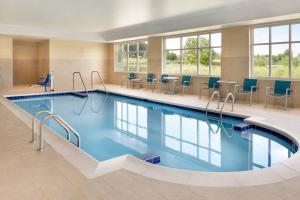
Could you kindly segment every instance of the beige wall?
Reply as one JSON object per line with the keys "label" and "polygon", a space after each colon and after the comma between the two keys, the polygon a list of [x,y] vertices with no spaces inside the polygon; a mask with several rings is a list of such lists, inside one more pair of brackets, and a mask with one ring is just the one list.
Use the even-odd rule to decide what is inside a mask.
{"label": "beige wall", "polygon": [[1,92],[12,89],[13,85],[13,41],[12,37],[2,36],[0,34],[0,92]]}
{"label": "beige wall", "polygon": [[[107,82],[108,77],[108,73],[107,69],[108,63],[108,48],[107,44],[101,43],[86,42],[74,41],[54,40],[50,40],[50,71],[53,71],[55,76],[54,81],[54,87],[56,88],[68,90],[72,89],[72,80],[73,72],[77,71],[81,73],[86,84],[89,89],[90,87],[90,72],[94,70],[99,71]],[[78,78],[76,78],[76,83],[75,89],[82,89],[81,84]]]}
{"label": "beige wall", "polygon": [[39,78],[44,77],[46,77],[49,72],[49,40],[45,40],[47,41],[42,41],[38,43],[38,66],[37,73]]}
{"label": "beige wall", "polygon": [[37,83],[39,78],[38,77],[38,43],[32,41],[14,40],[13,45],[13,81],[14,85],[26,84],[30,84]]}

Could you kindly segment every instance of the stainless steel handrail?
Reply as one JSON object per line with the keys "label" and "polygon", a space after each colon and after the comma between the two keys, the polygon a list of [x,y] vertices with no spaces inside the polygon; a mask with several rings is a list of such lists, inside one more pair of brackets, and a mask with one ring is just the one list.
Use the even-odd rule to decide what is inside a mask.
{"label": "stainless steel handrail", "polygon": [[75,75],[78,74],[81,80],[81,81],[86,93],[88,93],[87,89],[82,77],[80,72],[73,72],[73,91],[75,91]]}
{"label": "stainless steel handrail", "polygon": [[41,111],[40,111],[36,113],[35,114],[32,119],[32,138],[31,142],[34,143],[35,141],[35,121],[39,115],[43,114],[44,113],[48,114],[45,116],[49,115],[53,114],[53,113],[47,110],[43,110]]}
{"label": "stainless steel handrail", "polygon": [[100,78],[101,83],[104,88],[106,93],[107,93],[107,91],[106,87],[104,83],[104,81],[102,77],[99,72],[100,71],[91,71],[91,89],[93,89],[93,75],[94,73],[98,74],[99,80]]}
{"label": "stainless steel handrail", "polygon": [[60,117],[54,114],[49,114],[51,115],[48,115],[44,118],[43,119],[40,124],[39,133],[40,136],[39,141],[39,149],[37,150],[42,151],[44,149],[44,145],[43,134],[42,129],[44,125],[47,120],[52,118],[53,119],[61,126],[66,130],[67,134],[67,140],[70,141],[70,133],[73,132],[77,139],[77,143],[76,145],[79,149],[80,145],[80,137],[79,133],[75,130],[66,122]]}
{"label": "stainless steel handrail", "polygon": [[214,91],[209,100],[206,106],[206,118],[208,115],[208,108],[211,102],[211,100],[212,102],[214,98],[217,94],[218,100],[218,105],[217,109],[219,109],[220,103],[220,95],[219,91]]}
{"label": "stainless steel handrail", "polygon": [[233,94],[234,93],[228,93],[222,106],[220,110],[220,115],[221,121],[222,123],[222,116],[224,107],[228,101],[230,97],[231,99],[231,100],[232,106],[231,104],[232,109],[231,107],[231,112],[233,112],[234,108],[234,104],[235,98]]}

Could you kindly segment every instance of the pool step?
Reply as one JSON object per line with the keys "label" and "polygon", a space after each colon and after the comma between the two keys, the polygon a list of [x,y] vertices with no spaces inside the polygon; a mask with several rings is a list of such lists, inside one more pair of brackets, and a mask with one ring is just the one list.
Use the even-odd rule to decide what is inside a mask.
{"label": "pool step", "polygon": [[234,130],[237,131],[244,131],[248,130],[252,128],[251,124],[243,123],[238,123],[240,124],[235,124],[234,126]]}
{"label": "pool step", "polygon": [[156,164],[160,162],[160,155],[156,153],[150,152],[143,154],[138,157],[140,159],[153,164]]}
{"label": "pool step", "polygon": [[84,98],[88,97],[88,94],[87,93],[77,92],[74,92],[70,93],[77,97]]}

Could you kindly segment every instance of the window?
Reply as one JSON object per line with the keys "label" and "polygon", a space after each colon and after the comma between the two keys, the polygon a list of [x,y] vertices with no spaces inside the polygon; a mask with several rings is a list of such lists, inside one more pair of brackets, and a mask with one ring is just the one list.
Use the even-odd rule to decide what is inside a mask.
{"label": "window", "polygon": [[118,43],[116,44],[115,53],[115,71],[118,72],[147,72],[147,58],[148,42],[146,41],[136,41],[132,42]]}
{"label": "window", "polygon": [[275,78],[300,78],[300,24],[284,24],[282,25],[277,25],[262,27],[254,27],[252,30],[252,77]]}
{"label": "window", "polygon": [[209,33],[207,34],[202,34],[196,35],[184,36],[173,38],[166,38],[164,48],[164,73],[177,74],[189,74],[194,75],[198,74],[203,75],[221,75],[221,33]]}

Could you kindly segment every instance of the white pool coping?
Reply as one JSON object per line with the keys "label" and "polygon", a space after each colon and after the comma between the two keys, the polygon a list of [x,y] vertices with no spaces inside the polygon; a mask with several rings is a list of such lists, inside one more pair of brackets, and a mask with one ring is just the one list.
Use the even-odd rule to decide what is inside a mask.
{"label": "white pool coping", "polygon": [[[163,181],[193,186],[220,187],[229,187],[252,186],[280,182],[300,175],[300,153],[298,151],[290,158],[285,161],[271,167],[252,171],[230,172],[204,172],[178,169],[166,167],[158,165],[154,165],[143,161],[130,155],[125,155],[108,160],[100,162],[95,159],[66,140],[45,126],[44,135],[45,141],[57,152],[63,156],[67,160],[85,176],[91,179],[112,172],[123,169],[139,174],[143,176]],[[294,132],[289,131],[266,122],[264,117],[246,116],[241,113],[224,112],[225,114],[243,117],[248,117],[245,121],[249,123],[275,131],[289,138],[299,147],[300,142],[300,136]],[[0,101],[4,105],[31,129],[32,118],[30,115],[7,99],[3,96]],[[150,97],[145,98],[137,95],[128,94],[117,91],[108,91],[116,94],[145,99],[152,101],[196,109],[203,109],[205,108],[158,100]],[[19,95],[6,95],[9,96],[27,96],[24,93]],[[47,93],[35,93],[33,94],[27,94],[27,95],[46,94]],[[217,110],[211,109],[209,111],[215,111]],[[36,127],[36,134],[37,132],[37,125]]]}

